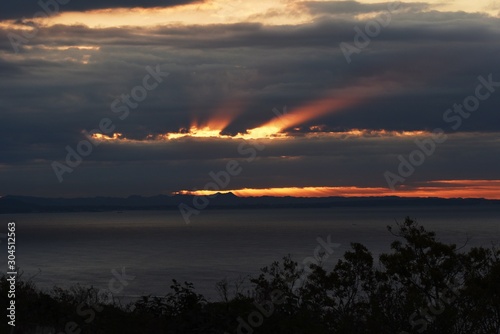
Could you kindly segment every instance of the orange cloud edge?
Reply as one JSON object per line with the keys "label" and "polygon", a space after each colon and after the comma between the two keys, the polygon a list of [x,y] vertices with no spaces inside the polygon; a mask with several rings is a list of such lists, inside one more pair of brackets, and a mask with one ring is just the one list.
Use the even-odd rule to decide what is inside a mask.
{"label": "orange cloud edge", "polygon": [[487,199],[500,200],[500,180],[439,180],[425,182],[421,185],[412,187],[406,186],[402,186],[394,190],[382,187],[337,186],[286,187],[264,188],[246,188],[226,190],[182,190],[175,192],[175,194],[194,195],[213,195],[217,193],[232,193],[239,197],[259,197],[263,196],[284,197],[306,197],[310,198],[331,197],[380,197],[395,196],[399,197],[442,198],[482,198]]}

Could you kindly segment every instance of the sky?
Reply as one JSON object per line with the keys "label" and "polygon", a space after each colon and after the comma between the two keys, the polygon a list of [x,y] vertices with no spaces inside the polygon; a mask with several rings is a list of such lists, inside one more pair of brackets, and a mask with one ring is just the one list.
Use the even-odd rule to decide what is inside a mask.
{"label": "sky", "polygon": [[231,191],[240,196],[360,196],[479,197],[500,199],[500,13],[500,1],[431,0],[418,2],[254,0],[145,0],[139,1],[23,0],[0,3],[0,196],[17,195],[56,197],[119,196],[169,194],[208,194]]}

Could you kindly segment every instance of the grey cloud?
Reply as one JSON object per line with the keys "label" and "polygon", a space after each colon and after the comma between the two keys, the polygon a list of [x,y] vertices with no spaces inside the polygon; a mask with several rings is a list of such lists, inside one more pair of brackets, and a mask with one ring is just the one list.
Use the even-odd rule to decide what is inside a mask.
{"label": "grey cloud", "polygon": [[[308,9],[313,14],[319,15],[330,14],[334,14],[338,15],[343,14],[351,14],[349,15],[386,11],[397,2],[385,2],[370,4],[363,3],[356,1],[330,1],[326,2],[310,1],[305,1],[300,4]],[[421,2],[404,3],[400,2],[398,6],[398,10],[409,10],[413,12],[418,12],[429,8],[431,6],[427,3]]]}
{"label": "grey cloud", "polygon": [[[58,26],[42,29],[18,55],[13,55],[7,39],[0,39],[0,105],[0,154],[2,192],[15,193],[90,194],[153,193],[204,186],[209,170],[216,170],[229,158],[238,158],[235,143],[215,141],[183,141],[161,145],[102,145],[60,186],[50,168],[50,161],[65,159],[65,145],[75,146],[82,138],[81,129],[94,129],[103,117],[111,118],[119,131],[129,138],[140,139],[149,134],[159,134],[189,126],[194,117],[204,121],[228,104],[235,117],[226,131],[236,133],[260,125],[274,117],[272,108],[286,105],[291,112],[333,91],[370,81],[387,88],[381,95],[367,99],[360,95],[360,104],[304,123],[298,135],[312,125],[323,125],[333,131],[355,128],[402,130],[431,130],[439,126],[452,133],[442,118],[445,111],[475,91],[478,76],[492,73],[495,80],[500,81],[496,55],[500,54],[498,19],[476,14],[427,12],[412,14],[402,13],[395,16],[391,24],[348,64],[339,49],[339,42],[353,42],[354,27],[363,23],[356,20],[325,18],[306,25],[274,27],[248,23],[194,27],[173,27],[105,29],[92,29],[82,26]],[[364,141],[303,140],[299,138],[287,144],[270,145],[234,182],[234,187],[288,186],[291,179],[302,185],[318,185],[326,179],[329,185],[381,185],[383,172],[397,164],[397,155],[411,152],[413,143],[390,140],[384,142],[372,140]],[[500,131],[500,92],[496,92],[457,129],[464,136],[443,145],[438,154],[415,175],[415,182],[441,178],[498,178],[497,143],[493,140]],[[111,102],[142,82],[146,65],[161,64],[171,75],[122,121],[110,109]],[[98,45],[100,50],[55,49],[56,46]],[[473,165],[482,161],[484,166],[479,173]],[[473,131],[492,134],[488,138],[475,135]],[[82,63],[83,55],[89,57],[88,65]],[[103,184],[110,185],[109,189],[98,188]],[[280,159],[283,155],[296,159]]]}
{"label": "grey cloud", "polygon": [[[139,7],[143,8],[162,7],[169,7],[193,3],[202,2],[202,0],[143,0],[139,1],[127,0],[73,0],[67,1],[45,0],[36,1],[26,0],[20,0],[16,1],[5,1],[0,4],[0,19],[18,19],[23,17],[32,18],[37,12],[44,11],[44,7],[49,9],[45,12],[74,11],[84,11],[100,9],[117,8],[130,8]],[[39,6],[40,1],[45,6]]]}
{"label": "grey cloud", "polygon": [[[21,194],[29,192],[35,194],[49,194],[53,196],[78,196],[87,193],[114,196],[125,196],[136,193],[155,194],[184,189],[202,188],[210,179],[209,172],[220,172],[229,159],[237,159],[243,168],[242,173],[232,179],[228,188],[303,186],[357,186],[386,187],[383,174],[386,170],[397,171],[399,153],[406,157],[416,147],[412,139],[380,139],[354,138],[342,140],[307,140],[298,138],[291,141],[260,142],[266,146],[251,163],[245,160],[249,155],[241,156],[236,149],[239,142],[230,143],[213,140],[189,140],[146,147],[130,145],[104,144],[62,183],[58,184],[47,160],[2,168],[0,180],[6,193]],[[438,146],[435,153],[408,179],[407,186],[411,187],[428,180],[453,179],[498,179],[498,158],[490,153],[499,149],[497,134],[476,134],[453,135],[446,143]],[[13,185],[9,180],[18,180]]]}

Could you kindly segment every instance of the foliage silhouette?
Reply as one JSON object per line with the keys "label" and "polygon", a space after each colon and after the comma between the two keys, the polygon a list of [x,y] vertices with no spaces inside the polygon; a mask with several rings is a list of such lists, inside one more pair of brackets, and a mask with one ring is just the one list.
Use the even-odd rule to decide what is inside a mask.
{"label": "foliage silhouette", "polygon": [[[495,247],[488,248],[478,247],[463,252],[453,244],[443,244],[434,234],[407,217],[404,222],[388,229],[397,239],[391,244],[391,252],[380,256],[377,262],[366,247],[358,243],[352,243],[350,248],[329,272],[321,265],[312,265],[308,274],[289,256],[262,269],[260,275],[250,279],[253,289],[244,295],[241,289],[241,281],[237,282],[235,292],[231,297],[229,281],[223,280],[216,285],[222,300],[218,302],[209,302],[201,295],[196,293],[192,283],[174,281],[165,297],[145,296],[133,303],[123,306],[94,288],[77,286],[69,289],[54,288],[49,292],[38,290],[30,280],[19,279],[16,292],[17,318],[16,333],[40,333],[42,328],[48,329],[48,333],[67,333],[67,322],[77,323],[77,333],[159,333],[221,333],[334,333],[403,333],[500,334],[500,250]],[[0,278],[1,299],[5,299],[8,291],[7,276]],[[77,315],[77,310],[94,310],[93,316],[82,317]],[[0,325],[5,334],[9,329],[5,321]]]}

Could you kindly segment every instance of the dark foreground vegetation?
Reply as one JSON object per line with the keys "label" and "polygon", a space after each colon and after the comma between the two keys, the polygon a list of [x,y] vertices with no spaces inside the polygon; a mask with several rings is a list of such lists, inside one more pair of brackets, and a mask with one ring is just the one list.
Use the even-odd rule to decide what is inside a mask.
{"label": "dark foreground vegetation", "polygon": [[[164,297],[145,297],[128,305],[121,305],[91,287],[76,287],[66,290],[56,288],[48,292],[39,290],[29,281],[19,281],[16,296],[17,312],[16,333],[146,333],[288,333],[385,333],[448,333],[475,333],[500,334],[500,250],[496,248],[474,248],[464,252],[453,245],[443,244],[436,239],[435,235],[407,218],[405,222],[388,231],[396,236],[389,254],[382,254],[376,264],[371,254],[363,245],[355,243],[331,271],[315,265],[305,274],[298,264],[288,257],[263,269],[259,276],[251,279],[253,289],[246,293],[228,291],[228,284],[223,281],[216,287],[221,295],[221,302],[209,302],[188,283],[181,284],[174,281],[169,294]],[[7,296],[8,284],[4,276],[1,280],[1,295],[4,300]],[[11,333],[4,317],[0,333]]]}

